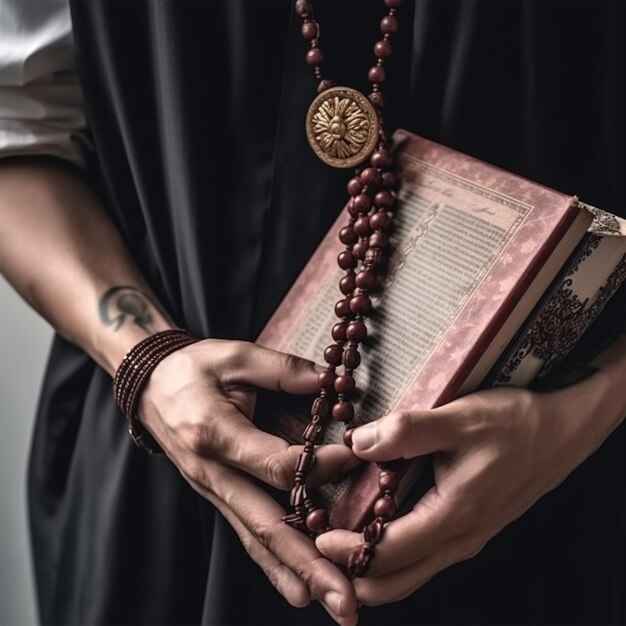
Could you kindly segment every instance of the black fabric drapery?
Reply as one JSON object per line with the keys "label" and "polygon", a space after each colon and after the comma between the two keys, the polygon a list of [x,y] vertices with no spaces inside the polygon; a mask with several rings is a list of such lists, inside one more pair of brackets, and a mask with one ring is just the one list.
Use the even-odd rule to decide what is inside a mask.
{"label": "black fabric drapery", "polygon": [[[345,175],[319,164],[304,143],[303,118],[315,88],[290,2],[109,2],[72,2],[72,14],[88,117],[98,155],[93,170],[106,207],[121,230],[136,261],[178,324],[206,336],[254,339],[345,201]],[[168,461],[148,457],[133,447],[113,403],[108,377],[77,349],[57,337],[52,350],[40,404],[29,472],[29,497],[37,586],[43,624],[321,624],[330,621],[319,608],[290,609],[246,556],[228,525],[191,491]],[[385,86],[388,125],[408,129],[580,197],[619,214],[624,208],[624,5],[616,2],[424,2],[405,3]],[[404,602],[361,612],[363,624],[623,624],[623,426],[568,480],[500,534],[477,557],[447,570]],[[317,19],[322,23],[327,74],[364,91],[383,3],[369,2],[316,2]],[[615,304],[603,323],[615,323],[621,311]]]}

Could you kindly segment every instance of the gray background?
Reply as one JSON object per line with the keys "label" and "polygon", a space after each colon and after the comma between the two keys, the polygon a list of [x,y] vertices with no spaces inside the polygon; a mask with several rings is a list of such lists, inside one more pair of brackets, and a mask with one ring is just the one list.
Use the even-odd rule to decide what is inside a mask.
{"label": "gray background", "polygon": [[7,283],[0,276],[0,625],[5,626],[30,626],[37,623],[27,529],[26,506],[26,465],[36,403],[52,333],[50,327],[22,301]]}

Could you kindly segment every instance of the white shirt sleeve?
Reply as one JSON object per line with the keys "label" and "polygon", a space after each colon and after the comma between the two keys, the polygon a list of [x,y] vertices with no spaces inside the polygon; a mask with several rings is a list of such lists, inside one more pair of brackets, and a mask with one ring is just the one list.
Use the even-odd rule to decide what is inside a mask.
{"label": "white shirt sleeve", "polygon": [[52,155],[67,159],[79,165],[83,165],[83,152],[88,143],[85,133],[85,122],[82,93],[75,66],[72,27],[68,0],[0,0],[0,157],[20,155]]}

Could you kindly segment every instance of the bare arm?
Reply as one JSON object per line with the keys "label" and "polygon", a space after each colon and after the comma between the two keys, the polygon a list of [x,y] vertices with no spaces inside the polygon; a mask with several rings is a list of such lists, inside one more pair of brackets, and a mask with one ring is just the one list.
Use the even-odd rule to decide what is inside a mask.
{"label": "bare arm", "polygon": [[[249,554],[289,602],[301,607],[315,597],[338,623],[348,626],[356,622],[356,600],[353,587],[337,567],[321,556],[310,539],[280,521],[285,511],[249,478],[249,474],[277,488],[290,489],[299,448],[256,429],[252,423],[257,387],[296,393],[310,393],[317,389],[317,375],[313,363],[243,342],[208,339],[171,354],[157,366],[142,396],[139,416],[190,485],[220,510],[236,531]],[[113,374],[126,352],[145,336],[173,326],[133,262],[121,238],[91,190],[67,167],[46,158],[6,161],[0,169],[0,269],[20,294],[64,336],[88,352],[109,374]],[[345,446],[327,446],[319,452],[318,482],[327,482],[356,461]]]}

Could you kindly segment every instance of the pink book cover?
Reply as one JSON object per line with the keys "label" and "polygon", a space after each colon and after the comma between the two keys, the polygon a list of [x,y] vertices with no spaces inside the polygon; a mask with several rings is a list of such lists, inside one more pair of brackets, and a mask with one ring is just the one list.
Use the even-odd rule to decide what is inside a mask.
{"label": "pink book cover", "polygon": [[[487,347],[496,345],[494,362],[508,344],[498,334],[547,261],[568,232],[581,239],[592,218],[581,219],[576,199],[405,131],[397,131],[393,137],[402,178],[387,277],[379,298],[375,298],[368,341],[361,347],[364,362],[355,373],[357,386],[365,391],[356,401],[357,419],[367,422],[391,410],[434,407],[456,398]],[[335,264],[342,247],[336,234],[350,217],[343,210],[257,339],[258,344],[322,362],[323,347],[331,344],[330,329],[337,320],[332,314],[334,302],[342,297],[337,285],[342,273]],[[359,530],[368,520],[373,503],[378,498],[378,469],[372,463],[342,482],[321,490],[329,508],[331,527]],[[284,408],[270,418],[259,416],[259,426],[298,443],[307,415],[292,419]],[[329,424],[324,441],[340,441],[343,425]],[[407,461],[400,469],[407,474],[402,490],[415,478]]]}

